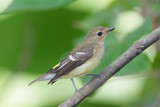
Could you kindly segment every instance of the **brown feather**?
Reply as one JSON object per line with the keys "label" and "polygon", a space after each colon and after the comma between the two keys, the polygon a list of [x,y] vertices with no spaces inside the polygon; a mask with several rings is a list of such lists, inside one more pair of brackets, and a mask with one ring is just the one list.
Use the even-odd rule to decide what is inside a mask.
{"label": "brown feather", "polygon": [[[93,56],[93,51],[94,53],[93,49],[92,44],[90,44],[90,48],[88,50],[87,47],[81,48],[80,47],[78,51],[73,50],[70,55],[72,55],[72,57],[76,60],[74,61],[70,60],[69,55],[55,68],[56,74],[56,76],[47,84],[53,84],[57,79],[73,70],[75,68],[83,64],[89,59]],[[76,52],[81,52],[85,54],[79,54]],[[66,65],[63,65],[64,64]]]}

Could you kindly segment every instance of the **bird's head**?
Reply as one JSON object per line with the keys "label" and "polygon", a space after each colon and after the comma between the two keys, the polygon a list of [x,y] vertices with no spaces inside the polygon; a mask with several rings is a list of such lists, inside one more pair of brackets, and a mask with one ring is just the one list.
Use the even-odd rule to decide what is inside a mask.
{"label": "bird's head", "polygon": [[88,32],[88,33],[85,39],[85,41],[96,42],[100,42],[104,43],[106,37],[109,32],[115,29],[115,28],[101,27],[96,27],[92,29]]}

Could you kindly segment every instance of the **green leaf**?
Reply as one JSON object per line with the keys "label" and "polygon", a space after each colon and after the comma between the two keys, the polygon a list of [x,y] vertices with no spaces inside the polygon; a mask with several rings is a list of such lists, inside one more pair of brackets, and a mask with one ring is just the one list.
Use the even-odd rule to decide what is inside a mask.
{"label": "green leaf", "polygon": [[[27,55],[24,60],[20,63],[21,65],[25,64],[28,59],[28,57],[31,57],[30,61],[26,67],[27,67],[27,73],[33,73],[37,74],[46,72],[60,61],[66,56],[66,54],[70,52],[74,46],[74,39],[81,37],[77,35],[79,35],[83,33],[77,29],[73,27],[73,22],[87,15],[83,13],[78,13],[67,10],[58,9],[58,10],[47,11],[43,12],[33,12],[26,14],[21,14],[12,16],[0,22],[0,50],[1,48],[0,57],[1,61],[0,62],[0,67],[11,69],[13,69],[17,67],[17,63],[25,47],[24,44],[25,44],[26,36],[29,37],[28,36],[32,35],[28,43],[27,47],[30,48],[35,47],[30,51],[33,51],[31,55],[29,54],[28,50],[25,50],[25,54],[27,54]],[[65,20],[63,20],[63,15],[66,14],[67,12],[67,16],[65,16]],[[34,45],[31,45],[32,41],[34,41]],[[24,69],[19,68],[19,69],[24,70]]]}
{"label": "green leaf", "polygon": [[12,0],[14,1],[8,0],[1,0],[0,3],[0,13],[6,13],[10,12],[8,13],[15,12],[30,11],[35,11],[39,10],[40,12],[40,10],[55,9],[61,7],[74,1],[75,0]]}
{"label": "green leaf", "polygon": [[153,63],[153,68],[156,69],[160,69],[160,52],[158,50],[158,52]]}
{"label": "green leaf", "polygon": [[[5,20],[0,22],[0,52],[1,50],[0,55],[0,59],[1,59],[0,63],[0,67],[8,68],[10,69],[14,69],[17,63],[17,59],[18,59],[23,46],[23,36],[22,27],[20,22],[20,18],[16,17],[12,17],[11,19]],[[16,28],[15,26],[16,24]]]}

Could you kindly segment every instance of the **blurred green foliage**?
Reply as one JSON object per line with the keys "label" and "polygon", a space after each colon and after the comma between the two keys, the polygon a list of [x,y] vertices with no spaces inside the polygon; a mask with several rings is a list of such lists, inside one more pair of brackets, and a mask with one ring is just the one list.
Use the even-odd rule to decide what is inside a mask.
{"label": "blurred green foliage", "polygon": [[[152,1],[148,0],[131,0],[79,0],[13,0],[1,0],[0,3],[0,79],[0,106],[5,107],[13,106],[30,107],[47,107],[56,106],[71,95],[74,91],[69,81],[69,83],[64,80],[56,82],[53,87],[38,83],[40,84],[26,91],[22,92],[24,95],[22,101],[21,95],[17,95],[15,91],[11,92],[8,90],[16,90],[21,94],[21,88],[26,86],[33,79],[48,71],[52,67],[59,62],[75,47],[82,41],[88,31],[89,30],[96,26],[101,26],[114,27],[117,29],[109,34],[106,40],[106,51],[103,59],[100,65],[91,73],[98,73],[111,63],[133,44],[141,38],[154,30],[155,26],[159,25],[159,23],[155,23],[155,19],[160,21],[160,17],[157,12],[160,8],[159,2],[155,0]],[[77,106],[82,107],[95,106],[107,107],[141,107],[139,106],[148,107],[154,107],[160,99],[158,95],[159,91],[159,84],[160,52],[155,46],[152,47],[137,57],[116,74],[115,79],[111,80],[99,89],[83,102]],[[82,77],[76,80],[80,86],[91,79],[88,77]],[[146,10],[145,5],[150,7]],[[33,102],[29,103],[32,97]],[[28,99],[27,95],[31,96]],[[10,94],[13,94],[12,98]],[[119,81],[124,81],[119,83]],[[113,86],[117,84],[116,87]]]}
{"label": "blurred green foliage", "polygon": [[50,9],[54,9],[59,8],[70,3],[74,1],[75,0],[44,0],[46,1],[42,0],[4,0],[6,1],[1,1],[1,5],[9,5],[9,6],[5,8],[5,10],[2,8],[0,9],[5,11],[2,11],[2,13],[6,13],[10,12],[8,13],[18,12],[31,11],[35,11],[40,10],[38,11],[42,10],[41,11]]}

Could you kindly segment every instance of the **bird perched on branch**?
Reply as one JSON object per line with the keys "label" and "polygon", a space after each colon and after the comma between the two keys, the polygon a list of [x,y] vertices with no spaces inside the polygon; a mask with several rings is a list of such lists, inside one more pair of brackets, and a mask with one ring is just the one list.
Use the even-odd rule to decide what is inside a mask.
{"label": "bird perched on branch", "polygon": [[87,33],[87,35],[81,44],[72,51],[63,61],[59,63],[51,69],[45,74],[33,81],[28,85],[30,85],[35,82],[40,81],[49,80],[51,81],[47,84],[52,84],[58,80],[62,78],[69,78],[71,79],[75,89],[77,92],[77,89],[73,80],[73,77],[76,77],[86,75],[97,76],[99,75],[93,74],[87,74],[89,73],[95,69],[96,67],[100,62],[104,54],[105,50],[105,41],[107,34],[111,31],[115,29],[115,28],[97,27],[95,27]]}

